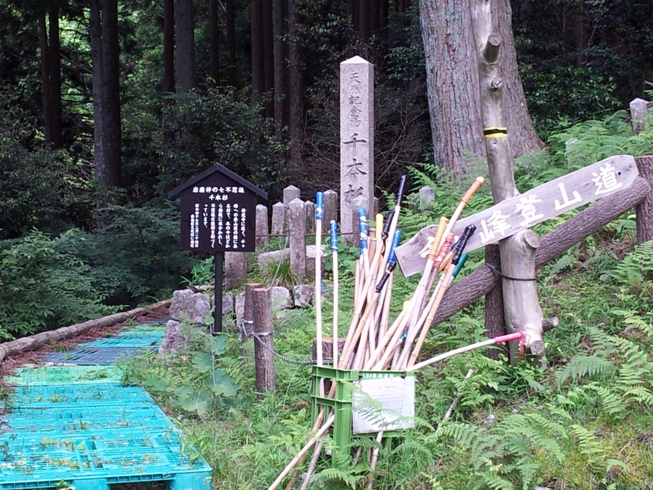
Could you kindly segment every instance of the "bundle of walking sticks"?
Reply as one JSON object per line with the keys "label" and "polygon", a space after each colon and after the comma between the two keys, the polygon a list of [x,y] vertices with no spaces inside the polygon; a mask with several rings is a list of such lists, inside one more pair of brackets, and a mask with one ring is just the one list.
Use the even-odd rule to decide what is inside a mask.
{"label": "bundle of walking sticks", "polygon": [[[473,344],[419,363],[420,352],[443,297],[466,260],[465,245],[477,227],[469,224],[458,238],[451,231],[467,203],[484,182],[483,177],[478,177],[463,196],[451,218],[441,218],[435,235],[431,243],[425,269],[412,297],[404,302],[402,310],[393,322],[389,324],[392,279],[397,262],[394,250],[399,244],[401,233],[397,228],[406,176],[402,176],[396,198],[396,205],[384,221],[381,215],[376,216],[374,239],[368,236],[368,218],[365,209],[359,209],[360,256],[356,266],[353,316],[346,335],[342,353],[338,352],[338,252],[337,225],[333,220],[330,224],[330,243],[333,259],[333,366],[339,369],[413,371],[456,354],[485,345],[519,339],[523,342],[523,334],[516,333]],[[294,468],[302,464],[311,448],[315,446],[312,459],[304,478],[302,489],[306,488],[322,449],[321,440],[336,420],[333,411],[321,406],[308,441],[269,488],[276,489]],[[321,301],[321,254],[316,251],[315,274],[315,290],[317,365],[323,365]],[[323,201],[322,192],[316,194],[316,243],[320,244],[322,239]],[[325,393],[324,379],[320,379],[319,395],[334,398],[336,384],[332,383],[329,392]],[[375,469],[378,458],[378,444],[371,454],[371,470]],[[299,473],[297,468],[285,488],[292,488]],[[382,439],[383,432],[379,432],[376,439],[379,444]],[[373,481],[370,476],[368,488],[372,488]]]}

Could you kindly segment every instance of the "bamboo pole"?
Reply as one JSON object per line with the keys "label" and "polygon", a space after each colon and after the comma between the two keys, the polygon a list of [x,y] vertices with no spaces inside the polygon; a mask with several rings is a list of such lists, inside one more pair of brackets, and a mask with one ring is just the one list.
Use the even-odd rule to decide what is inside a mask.
{"label": "bamboo pole", "polygon": [[[459,354],[480,348],[500,343],[516,340],[520,340],[520,346],[523,346],[525,338],[525,332],[516,332],[514,333],[475,343],[438,355],[407,368],[408,372],[416,371],[424,367],[449,358]],[[521,347],[522,353],[523,351],[523,347]]]}
{"label": "bamboo pole", "polygon": [[321,310],[322,306],[321,295],[321,238],[323,214],[323,192],[317,192],[316,197],[315,218],[316,222],[315,241],[316,248],[315,257],[315,282],[314,286],[315,290],[316,333],[317,353],[317,366],[323,366],[322,337],[322,314]]}
{"label": "bamboo pole", "polygon": [[322,426],[308,442],[298,453],[267,490],[274,490],[280,485],[283,480],[312,447],[327,431],[333,424],[335,419],[335,415],[330,415],[326,422]]}
{"label": "bamboo pole", "polygon": [[338,269],[338,249],[337,224],[335,220],[330,221],[330,242],[332,253],[333,271],[333,312],[332,335],[332,365],[337,367],[338,363],[338,315],[339,311],[338,302],[338,290],[339,286]]}

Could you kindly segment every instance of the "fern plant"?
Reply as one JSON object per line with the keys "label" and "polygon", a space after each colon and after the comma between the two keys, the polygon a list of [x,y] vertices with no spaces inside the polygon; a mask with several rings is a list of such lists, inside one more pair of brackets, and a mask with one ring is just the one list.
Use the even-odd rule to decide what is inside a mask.
{"label": "fern plant", "polygon": [[527,414],[512,414],[497,424],[490,428],[484,426],[453,422],[443,425],[439,435],[443,438],[448,438],[455,443],[456,451],[465,453],[464,461],[468,462],[466,467],[468,482],[475,482],[474,489],[518,489],[529,490],[540,481],[538,472],[542,464],[539,460],[537,454],[544,453],[550,458],[554,458],[560,463],[566,458],[560,442],[568,436],[564,427],[548,418],[536,413]]}
{"label": "fern plant", "polygon": [[629,293],[634,295],[639,298],[650,300],[653,296],[653,242],[646,242],[635,247],[634,251],[623,258],[614,268],[609,274],[613,278]]}

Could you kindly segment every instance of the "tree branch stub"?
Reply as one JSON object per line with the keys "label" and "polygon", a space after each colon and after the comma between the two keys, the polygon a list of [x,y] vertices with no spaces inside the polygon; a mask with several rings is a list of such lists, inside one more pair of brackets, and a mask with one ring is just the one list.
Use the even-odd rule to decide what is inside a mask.
{"label": "tree branch stub", "polygon": [[498,59],[501,42],[501,39],[499,35],[493,32],[487,39],[487,41],[482,53],[482,57],[485,62],[489,64],[494,64],[498,62]]}

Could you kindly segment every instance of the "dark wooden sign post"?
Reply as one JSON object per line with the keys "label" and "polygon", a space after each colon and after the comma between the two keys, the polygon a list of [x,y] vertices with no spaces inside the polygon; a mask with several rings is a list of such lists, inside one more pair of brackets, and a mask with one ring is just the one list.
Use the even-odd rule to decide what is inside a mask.
{"label": "dark wooden sign post", "polygon": [[215,284],[214,323],[210,333],[222,331],[222,291],[224,260],[224,252],[255,252],[255,224],[257,197],[267,200],[267,193],[221,165],[217,164],[169,192],[168,198],[180,197],[181,223],[181,250],[213,253],[215,260]]}

